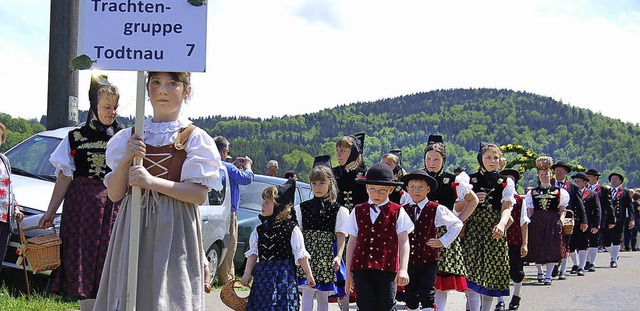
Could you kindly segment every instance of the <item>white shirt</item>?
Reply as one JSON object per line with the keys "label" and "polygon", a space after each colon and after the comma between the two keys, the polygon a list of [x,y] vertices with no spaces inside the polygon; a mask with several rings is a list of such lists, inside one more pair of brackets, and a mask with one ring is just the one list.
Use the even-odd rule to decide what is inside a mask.
{"label": "white shirt", "polygon": [[465,172],[461,172],[460,174],[456,176],[455,181],[455,182],[459,184],[456,186],[456,190],[457,196],[458,196],[457,201],[464,201],[464,197],[469,193],[473,191],[473,187],[470,183],[470,179],[469,175]]}
{"label": "white shirt", "polygon": [[[559,207],[566,207],[568,204],[570,199],[569,194],[564,188],[560,188],[560,194],[561,194],[560,198]],[[532,195],[530,190],[525,196],[524,200],[525,204],[528,209],[534,209],[534,207]]]}
{"label": "white shirt", "polygon": [[[414,229],[414,224],[402,207],[399,212],[398,218],[396,224],[396,233],[399,234],[404,232],[411,233]],[[358,233],[358,229],[356,215],[356,210],[354,209],[351,213],[346,221],[342,227],[339,231],[352,236],[357,237]],[[371,223],[373,224],[377,218],[380,212],[378,207],[377,211],[370,207],[370,215]],[[383,206],[389,202],[388,198],[378,206]],[[368,204],[374,205],[372,201],[369,198]]]}
{"label": "white shirt", "polygon": [[[211,188],[215,187],[215,182],[219,177],[219,171],[222,165],[219,153],[213,139],[203,129],[197,128],[192,132],[185,149],[187,156],[182,166],[180,182],[188,182],[201,184]],[[170,122],[162,122],[154,123],[150,117],[144,120],[144,143],[156,147],[172,144],[174,143],[178,135],[180,129],[185,127],[192,123],[189,119],[181,119]],[[106,156],[106,163],[112,170],[116,169],[127,148],[127,143],[132,134],[130,128],[118,132],[110,139],[107,145]],[[106,174],[104,184],[107,185],[112,172]]]}
{"label": "white shirt", "polygon": [[73,179],[73,172],[76,170],[75,163],[70,153],[70,145],[68,135],[66,135],[53,152],[50,156],[49,160],[51,164],[55,167],[55,177],[61,172],[66,176]]}
{"label": "white shirt", "polygon": [[[299,259],[305,258],[310,258],[310,254],[306,250],[305,248],[303,235],[299,227],[295,226],[292,232],[290,242],[294,259],[296,265],[299,265]],[[245,253],[245,257],[249,257],[252,255],[257,255],[259,261],[258,240],[258,234],[256,229],[254,229],[250,237],[249,245],[250,249]]]}
{"label": "white shirt", "polygon": [[[348,209],[342,206],[340,206],[339,210],[336,216],[336,221],[335,225],[334,232],[339,232],[339,230],[343,225],[348,217],[349,217],[349,213]],[[303,226],[302,217],[302,213],[300,207],[300,205],[297,205],[294,207],[298,224],[301,230],[304,230]]]}
{"label": "white shirt", "polygon": [[[445,206],[439,204],[436,211],[434,223],[435,227],[439,227],[444,226],[447,228],[447,233],[438,239],[441,241],[445,248],[447,247],[454,241],[461,231],[463,227],[462,221],[451,211]],[[425,199],[418,203],[414,203],[412,199],[411,204],[417,204],[419,210],[416,216],[416,220],[420,215],[424,208],[429,202],[428,198]]]}

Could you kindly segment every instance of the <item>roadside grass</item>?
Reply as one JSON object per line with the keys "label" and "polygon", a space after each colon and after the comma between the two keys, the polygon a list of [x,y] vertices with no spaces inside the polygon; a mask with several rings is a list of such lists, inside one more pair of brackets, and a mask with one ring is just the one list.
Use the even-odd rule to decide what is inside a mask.
{"label": "roadside grass", "polygon": [[0,311],[8,310],[9,311],[19,310],[32,311],[57,311],[80,310],[78,302],[68,302],[52,295],[37,293],[33,293],[29,299],[24,295],[14,296],[7,287],[3,285],[0,289]]}

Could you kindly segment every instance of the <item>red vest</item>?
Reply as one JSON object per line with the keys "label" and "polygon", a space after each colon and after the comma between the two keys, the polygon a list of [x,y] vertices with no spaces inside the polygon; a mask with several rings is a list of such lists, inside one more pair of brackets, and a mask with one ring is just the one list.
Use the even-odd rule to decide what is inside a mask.
{"label": "red vest", "polygon": [[355,209],[358,232],[351,270],[380,270],[388,272],[398,272],[398,239],[396,231],[397,219],[398,219],[401,206],[395,203],[391,202],[379,207],[381,211],[374,223],[371,223],[370,212],[370,205],[368,202],[357,205]]}
{"label": "red vest", "polygon": [[520,224],[520,220],[523,201],[523,197],[517,194],[515,195],[516,203],[513,207],[511,214],[514,222],[507,230],[507,240],[509,245],[522,246],[523,241],[522,238],[522,233]]}
{"label": "red vest", "polygon": [[418,209],[417,205],[408,204],[403,207],[415,225],[415,229],[408,235],[410,246],[409,264],[423,264],[437,261],[439,257],[439,250],[431,247],[427,245],[427,241],[433,238],[437,238],[437,229],[434,224],[437,210],[439,204],[432,201],[429,201],[416,220],[415,214]]}

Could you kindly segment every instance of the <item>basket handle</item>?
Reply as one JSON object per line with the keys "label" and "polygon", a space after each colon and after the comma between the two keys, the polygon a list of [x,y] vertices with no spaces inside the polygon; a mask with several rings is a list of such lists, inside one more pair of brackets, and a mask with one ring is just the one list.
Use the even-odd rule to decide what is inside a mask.
{"label": "basket handle", "polygon": [[[26,231],[36,229],[41,229],[39,226],[35,225],[36,226],[32,226],[21,228],[23,227],[18,226],[20,239],[21,240],[21,244],[26,245],[27,243],[26,239],[24,235],[24,231]],[[51,226],[52,230],[53,233],[56,234],[56,231],[55,226]],[[44,228],[42,229],[46,229],[48,228]]]}

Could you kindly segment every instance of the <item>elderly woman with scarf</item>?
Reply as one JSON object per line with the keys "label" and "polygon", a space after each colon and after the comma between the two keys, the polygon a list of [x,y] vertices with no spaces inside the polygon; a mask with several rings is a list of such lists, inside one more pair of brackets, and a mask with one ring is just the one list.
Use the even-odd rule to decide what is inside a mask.
{"label": "elderly woman with scarf", "polygon": [[482,143],[477,157],[480,165],[480,170],[470,176],[473,190],[477,195],[480,203],[467,221],[466,234],[462,242],[462,246],[465,258],[465,264],[468,272],[467,277],[467,283],[470,290],[467,294],[471,311],[479,311],[481,303],[483,311],[489,311],[493,302],[493,297],[509,296],[509,284],[510,280],[509,267],[508,246],[506,236],[506,229],[515,199],[516,192],[513,180],[499,173],[501,154],[500,148],[496,145]]}
{"label": "elderly woman with scarf", "polygon": [[245,253],[247,260],[241,283],[247,287],[253,276],[253,282],[246,310],[300,310],[298,283],[296,277],[296,265],[300,265],[305,273],[307,284],[311,287],[316,285],[309,263],[310,254],[305,249],[303,235],[295,220],[291,217],[296,186],[295,180],[290,179],[285,184],[277,186],[270,186],[264,189],[262,193],[263,202],[262,207],[262,213],[259,217],[262,222],[251,234],[249,243],[251,248]]}
{"label": "elderly woman with scarf", "polygon": [[[445,206],[464,222],[471,215],[478,204],[478,200],[469,183],[469,176],[463,172],[457,176],[444,170],[446,159],[446,149],[442,137],[438,135],[430,135],[424,153],[424,165],[428,174],[436,179],[438,186],[428,193],[428,199]],[[459,238],[457,238],[446,248],[441,248],[440,250],[436,282],[435,284],[436,292],[435,300],[438,310],[445,310],[449,290],[468,291],[465,275],[467,274]],[[440,227],[438,234],[439,239],[447,233],[446,227]]]}
{"label": "elderly woman with scarf", "polygon": [[105,153],[108,140],[119,130],[116,120],[116,111],[118,107],[119,95],[117,88],[109,83],[105,75],[92,76],[89,92],[90,107],[86,123],[81,127],[70,131],[50,156],[50,161],[56,169],[57,178],[47,211],[39,221],[39,226],[43,228],[52,226],[56,212],[64,198],[64,203],[60,228],[60,236],[62,240],[61,259],[62,264],[53,274],[52,293],[80,301],[81,310],[91,310],[96,297],[113,225],[120,205],[108,199],[106,187],[103,182],[105,175],[112,170],[106,165]]}

